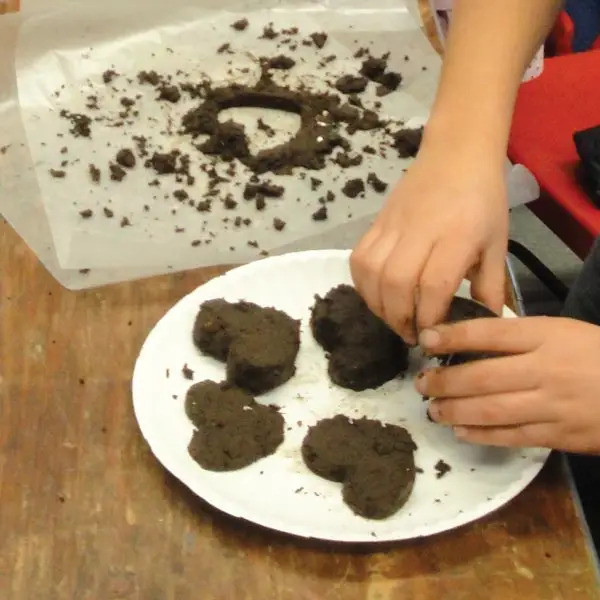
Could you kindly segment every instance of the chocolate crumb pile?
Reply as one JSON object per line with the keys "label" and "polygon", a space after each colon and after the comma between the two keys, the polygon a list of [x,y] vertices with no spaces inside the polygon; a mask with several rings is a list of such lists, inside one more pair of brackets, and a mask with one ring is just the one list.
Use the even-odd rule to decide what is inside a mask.
{"label": "chocolate crumb pile", "polygon": [[[113,219],[101,226],[142,229],[150,240],[155,234],[154,223],[169,219],[169,227],[189,246],[202,249],[211,244],[228,252],[253,247],[256,257],[269,254],[263,246],[268,232],[279,232],[283,244],[302,234],[307,224],[331,223],[363,213],[373,195],[386,193],[391,165],[380,171],[375,161],[414,157],[421,142],[422,129],[408,129],[384,117],[378,98],[400,88],[403,76],[389,68],[389,55],[373,56],[368,48],[357,49],[354,68],[336,55],[335,43],[325,31],[300,31],[298,27],[277,27],[272,23],[253,23],[244,16],[227,23],[226,36],[212,49],[216,60],[225,63],[225,83],[214,81],[199,70],[181,68],[164,71],[149,60],[133,73],[113,64],[85,82],[77,108],[56,111],[65,123],[58,134],[60,159],[47,165],[47,174],[53,185],[76,185],[72,170],[83,169],[91,197],[88,201],[78,192],[73,203],[82,219]],[[299,116],[300,126],[288,141],[255,151],[253,133],[234,119],[224,118],[223,111],[234,108],[276,110]],[[262,142],[288,132],[276,131],[265,115],[256,122]],[[303,78],[309,52],[320,80],[316,86]],[[125,185],[133,201],[125,206],[114,186]],[[255,38],[259,51],[252,56],[243,48]],[[62,138],[69,135],[80,140],[67,149]],[[319,179],[305,173],[330,170]],[[297,219],[296,201],[305,218],[304,224]],[[281,176],[296,179],[282,185]],[[352,210],[352,202],[360,202],[362,207]],[[163,51],[176,55],[176,50],[167,47]],[[53,94],[60,98],[65,85]]]}
{"label": "chocolate crumb pile", "polygon": [[402,74],[388,70],[388,65],[389,53],[380,58],[368,57],[362,64],[360,72],[362,75],[370,80],[379,84],[376,92],[378,96],[385,96],[398,89],[402,81]]}
{"label": "chocolate crumb pile", "polygon": [[[311,170],[325,169],[327,157],[338,147],[348,151],[352,147],[349,139],[340,132],[340,124],[348,124],[348,131],[379,129],[384,125],[377,117],[373,118],[369,113],[343,103],[337,95],[326,93],[317,93],[306,90],[297,91],[274,83],[268,70],[263,70],[261,78],[255,86],[248,86],[235,84],[216,88],[206,86],[203,102],[184,116],[182,123],[183,131],[194,138],[203,135],[210,137],[196,147],[203,153],[220,157],[226,161],[237,159],[254,172],[260,174],[268,171],[278,174],[291,174],[296,166]],[[301,128],[289,142],[264,150],[252,155],[249,148],[249,141],[243,126],[232,121],[220,122],[218,116],[222,110],[235,107],[248,107],[281,110],[299,115],[301,119]]]}

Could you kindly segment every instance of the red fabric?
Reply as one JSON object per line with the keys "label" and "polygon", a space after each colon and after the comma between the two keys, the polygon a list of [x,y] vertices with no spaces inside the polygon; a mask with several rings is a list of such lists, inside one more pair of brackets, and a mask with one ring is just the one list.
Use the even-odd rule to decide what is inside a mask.
{"label": "red fabric", "polygon": [[571,54],[572,50],[572,46],[574,35],[574,25],[569,15],[566,11],[562,11],[557,19],[551,34],[551,38],[554,44],[554,49],[557,55]]}
{"label": "red fabric", "polygon": [[543,191],[542,200],[532,204],[532,210],[576,252],[581,256],[585,255],[595,237],[600,234],[600,209],[596,208],[576,179],[575,168],[579,162],[572,136],[574,132],[600,124],[600,50],[546,59],[542,76],[522,85],[517,101],[509,145],[509,156],[515,162],[523,164],[534,174]]}

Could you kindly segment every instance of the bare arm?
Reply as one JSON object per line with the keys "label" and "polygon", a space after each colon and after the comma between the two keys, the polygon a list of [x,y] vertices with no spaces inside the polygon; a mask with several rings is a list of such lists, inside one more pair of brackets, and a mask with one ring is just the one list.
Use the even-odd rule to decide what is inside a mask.
{"label": "bare arm", "polygon": [[440,84],[426,139],[450,136],[452,142],[459,136],[464,144],[477,144],[480,148],[483,141],[498,159],[504,158],[515,99],[525,69],[547,35],[562,4],[561,0],[455,0]]}
{"label": "bare arm", "polygon": [[504,267],[508,230],[508,216],[503,168],[514,102],[525,68],[548,32],[561,3],[557,0],[456,0],[440,85],[418,158],[390,196],[375,222],[352,253],[351,267],[355,285],[371,309],[385,320],[408,341],[416,342],[415,320],[419,329],[434,325],[444,318],[449,303],[464,276],[470,278],[472,295],[497,311],[502,307],[504,296]]}

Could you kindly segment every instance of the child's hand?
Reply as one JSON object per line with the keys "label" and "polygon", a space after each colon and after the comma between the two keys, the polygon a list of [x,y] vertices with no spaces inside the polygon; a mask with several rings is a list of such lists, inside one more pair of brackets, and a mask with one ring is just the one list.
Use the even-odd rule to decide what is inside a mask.
{"label": "child's hand", "polygon": [[438,146],[431,148],[424,145],[416,161],[393,192],[373,225],[352,253],[351,268],[356,288],[373,311],[386,320],[408,343],[415,343],[415,309],[418,329],[437,324],[442,320],[452,297],[465,275],[472,280],[472,295],[498,312],[503,304],[505,275],[504,268],[508,226],[508,213],[502,163],[483,155],[479,147],[475,152]]}
{"label": "child's hand", "polygon": [[484,319],[440,326],[422,333],[421,342],[425,349],[433,354],[463,351],[488,351],[515,354],[505,357],[488,359],[452,367],[432,369],[416,380],[417,388],[422,394],[437,398],[431,402],[430,415],[437,422],[453,426],[459,439],[485,445],[531,447],[540,446],[573,452],[600,453],[600,327],[569,319],[541,317],[515,319]]}

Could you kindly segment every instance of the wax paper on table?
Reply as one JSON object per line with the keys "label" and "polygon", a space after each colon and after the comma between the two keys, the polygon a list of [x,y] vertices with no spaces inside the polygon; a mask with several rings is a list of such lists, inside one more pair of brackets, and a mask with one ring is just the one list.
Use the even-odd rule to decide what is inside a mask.
{"label": "wax paper on table", "polygon": [[[110,127],[104,138],[95,127],[93,141],[70,138],[68,122],[56,116],[60,109],[79,110],[91,94],[97,94],[103,115],[114,107],[115,97],[103,101],[99,80],[109,61],[134,76],[140,68],[180,69],[185,61],[191,73],[207,72],[216,79],[241,81],[239,69],[250,68],[249,81],[256,72],[256,57],[266,45],[257,39],[262,21],[331,34],[322,56],[335,52],[339,58],[326,72],[352,72],[361,64],[351,57],[357,47],[367,46],[375,56],[391,51],[390,66],[405,76],[400,91],[383,99],[382,114],[419,125],[425,122],[433,97],[440,63],[419,28],[417,3],[379,0],[364,8],[355,0],[343,2],[272,2],[270,12],[264,2],[231,2],[224,4],[181,0],[165,6],[155,1],[126,3],[57,0],[51,4],[38,0],[29,0],[20,14],[3,16],[0,22],[0,149],[0,211],[55,277],[66,287],[81,288],[205,265],[253,260],[264,250],[274,253],[309,248],[348,248],[357,242],[386,196],[370,192],[353,202],[339,197],[326,222],[313,223],[310,216],[327,189],[337,192],[346,176],[365,176],[371,167],[390,184],[400,177],[406,165],[388,152],[388,160],[368,162],[340,176],[333,168],[313,173],[325,182],[316,193],[298,176],[280,178],[287,190],[282,202],[271,202],[263,214],[252,214],[253,226],[237,232],[221,220],[237,217],[217,211],[209,218],[220,242],[191,246],[207,230],[206,217],[175,203],[171,197],[172,183],[161,182],[161,190],[148,188],[143,167],[121,184],[112,183],[105,174],[102,187],[94,189],[85,173],[91,159],[105,170],[119,147],[119,133]],[[288,115],[247,110],[230,116],[245,124],[257,149],[266,141],[256,135],[256,117],[261,116],[279,130],[275,142],[291,136],[298,123]],[[513,205],[536,198],[537,186],[525,170],[507,166],[510,200]],[[298,46],[306,62],[298,67],[288,83],[301,81],[322,90],[323,75],[311,73],[311,60]],[[215,49],[227,39],[235,49],[235,74],[224,77]],[[245,36],[235,35],[228,25],[242,14],[252,22]],[[157,109],[151,89],[143,89],[144,109]],[[54,180],[47,171],[58,168],[66,160],[66,179]],[[199,177],[193,197],[201,200],[206,181]],[[287,222],[283,233],[272,230],[275,216]],[[79,213],[90,208],[95,216],[85,221]],[[266,44],[267,54],[286,51]],[[103,216],[105,206],[116,216],[111,220]],[[166,139],[167,150],[180,140]],[[133,225],[120,228],[124,216]],[[253,49],[254,60],[242,52]],[[249,173],[236,177],[243,184]],[[352,144],[359,148],[360,132]],[[153,209],[145,215],[144,204]],[[240,207],[248,213],[251,206]]]}
{"label": "wax paper on table", "polygon": [[[104,177],[100,186],[91,185],[87,166],[92,162],[105,170],[119,148],[132,146],[132,135],[151,137],[154,149],[167,151],[176,147],[191,155],[196,184],[186,192],[198,201],[205,191],[206,179],[197,166],[208,160],[193,147],[191,138],[176,133],[182,115],[199,102],[185,98],[175,105],[155,102],[156,90],[136,83],[135,75],[142,69],[174,74],[184,71],[191,81],[205,73],[215,82],[254,82],[258,74],[257,57],[286,51],[271,40],[258,39],[263,27],[271,21],[275,29],[299,27],[299,42],[315,31],[326,31],[330,37],[323,50],[299,44],[295,53],[288,52],[299,64],[287,75],[274,77],[292,86],[303,83],[318,91],[327,89],[323,80],[358,71],[361,61],[352,57],[358,47],[371,46],[374,56],[391,51],[390,67],[404,74],[403,84],[398,91],[382,99],[381,114],[400,123],[412,117],[425,118],[437,77],[438,59],[403,2],[374,2],[366,9],[356,9],[357,3],[273,4],[273,10],[254,10],[260,3],[228,4],[228,11],[213,9],[209,3],[145,3],[143,14],[135,3],[108,3],[101,4],[77,3],[30,17],[22,27],[17,53],[17,77],[22,116],[38,184],[61,267],[70,269],[135,267],[180,269],[203,265],[248,261],[258,257],[261,251],[275,252],[310,238],[310,248],[318,237],[329,240],[328,231],[373,217],[386,196],[369,191],[364,198],[348,199],[338,192],[347,177],[364,177],[372,170],[391,185],[408,165],[394,154],[366,158],[362,166],[345,173],[333,165],[311,174],[324,181],[320,192],[311,191],[309,178],[302,180],[299,175],[269,177],[287,188],[283,200],[268,203],[266,210],[258,214],[250,203],[239,202],[238,210],[229,213],[218,205],[208,216],[181,205],[171,194],[178,187],[174,180],[161,179],[160,189],[148,187],[152,173],[140,166],[118,184]],[[102,82],[102,72],[111,68],[134,81],[126,95],[139,98],[140,117],[133,127],[116,128],[93,122],[91,139],[70,137],[70,123],[59,116],[61,110],[85,113],[89,95],[96,95],[102,115],[120,110],[119,97]],[[298,125],[293,117],[284,113],[243,109],[229,116],[245,124],[257,149],[289,137]],[[328,221],[316,222],[310,217],[319,207],[319,198],[330,188],[339,197],[329,208]],[[275,140],[261,140],[253,128],[259,115],[279,132]],[[351,137],[354,147],[376,142],[384,135],[359,132]],[[251,22],[247,32],[235,32],[229,24],[244,15]],[[251,227],[228,227],[223,218],[252,218]],[[162,135],[166,112],[172,113],[173,135]],[[204,232],[217,234],[211,244],[192,245]],[[333,53],[338,58],[325,69],[317,70],[317,63]],[[59,169],[65,164],[65,179],[52,178],[49,169]],[[287,221],[284,231],[276,231],[272,225],[274,217]],[[235,55],[215,51],[226,41],[231,43]],[[365,94],[365,105],[376,101],[373,85]],[[242,189],[232,182],[230,191],[238,201]],[[241,167],[237,179],[246,181],[251,174]],[[79,213],[90,208],[94,216],[85,220]],[[114,213],[114,218],[104,217],[104,207]],[[132,226],[119,226],[125,216]],[[258,248],[247,244],[256,241]]]}

